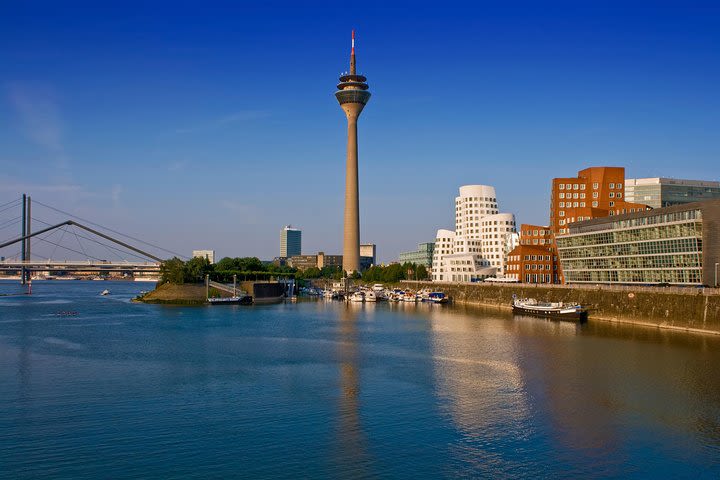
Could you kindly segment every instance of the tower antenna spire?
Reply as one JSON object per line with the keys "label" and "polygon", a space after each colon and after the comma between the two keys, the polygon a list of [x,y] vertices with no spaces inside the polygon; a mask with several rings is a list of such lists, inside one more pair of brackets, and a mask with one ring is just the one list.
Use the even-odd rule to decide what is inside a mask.
{"label": "tower antenna spire", "polygon": [[351,76],[356,74],[356,69],[355,48],[355,31],[353,28],[352,32],[351,49],[350,68],[350,72]]}

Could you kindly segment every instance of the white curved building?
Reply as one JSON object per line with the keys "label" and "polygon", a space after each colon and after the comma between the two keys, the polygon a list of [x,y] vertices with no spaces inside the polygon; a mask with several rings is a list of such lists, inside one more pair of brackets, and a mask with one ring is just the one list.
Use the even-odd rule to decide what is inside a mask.
{"label": "white curved building", "polygon": [[512,213],[499,213],[497,200],[494,187],[485,185],[467,185],[460,187],[460,194],[455,201],[455,211],[456,231],[438,230],[434,255],[432,273],[434,281],[476,281],[492,276],[503,276],[505,272],[505,247],[509,237],[516,233],[515,219]]}

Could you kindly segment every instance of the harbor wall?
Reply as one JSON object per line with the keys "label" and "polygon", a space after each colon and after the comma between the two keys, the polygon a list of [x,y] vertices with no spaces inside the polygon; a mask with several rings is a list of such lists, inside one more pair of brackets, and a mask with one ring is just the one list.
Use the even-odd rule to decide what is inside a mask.
{"label": "harbor wall", "polygon": [[487,306],[510,309],[513,295],[523,298],[534,298],[541,301],[558,301],[581,304],[590,308],[589,321],[598,320],[627,323],[657,327],[720,334],[720,292],[716,289],[666,288],[615,286],[567,286],[563,285],[537,286],[526,284],[508,284],[504,285],[414,282],[402,282],[403,286],[416,289],[425,288],[446,292],[455,303]]}

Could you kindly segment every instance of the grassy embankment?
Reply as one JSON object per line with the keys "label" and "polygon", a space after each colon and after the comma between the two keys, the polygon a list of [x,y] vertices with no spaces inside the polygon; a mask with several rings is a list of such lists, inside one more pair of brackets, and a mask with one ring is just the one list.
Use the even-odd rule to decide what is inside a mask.
{"label": "grassy embankment", "polygon": [[[177,305],[186,306],[195,306],[207,304],[206,291],[205,285],[201,283],[197,284],[176,284],[167,283],[163,284],[158,284],[155,289],[143,295],[136,298],[134,301],[151,304]],[[227,293],[211,288],[210,293],[210,297],[222,297],[229,296]]]}

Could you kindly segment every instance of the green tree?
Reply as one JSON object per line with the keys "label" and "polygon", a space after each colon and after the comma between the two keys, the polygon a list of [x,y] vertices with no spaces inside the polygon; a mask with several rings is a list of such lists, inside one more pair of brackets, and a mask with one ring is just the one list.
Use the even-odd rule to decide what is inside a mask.
{"label": "green tree", "polygon": [[185,279],[185,262],[176,257],[172,257],[174,258],[161,262],[160,269],[160,284],[168,283],[177,284],[183,284]]}
{"label": "green tree", "polygon": [[203,257],[195,257],[185,262],[184,268],[184,283],[195,283],[203,281],[206,274],[210,273],[213,269],[207,258]]}

